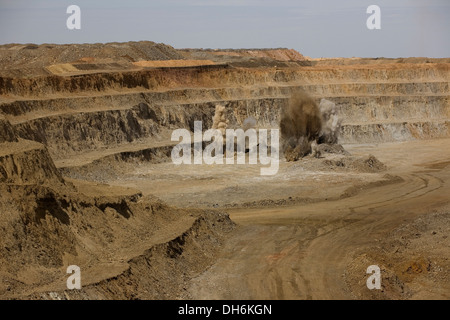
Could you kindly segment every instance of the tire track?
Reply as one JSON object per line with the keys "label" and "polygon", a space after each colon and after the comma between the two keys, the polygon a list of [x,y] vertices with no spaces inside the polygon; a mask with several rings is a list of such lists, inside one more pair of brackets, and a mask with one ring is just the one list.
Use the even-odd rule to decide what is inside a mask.
{"label": "tire track", "polygon": [[[344,280],[344,273],[355,252],[364,248],[369,248],[388,231],[424,212],[436,203],[436,199],[443,199],[445,192],[450,193],[447,181],[436,176],[439,172],[414,172],[400,175],[406,181],[400,185],[385,185],[363,191],[353,197],[337,200],[283,208],[259,209],[251,224],[241,211],[231,212],[231,216],[237,223],[243,216],[245,223],[235,235],[235,239],[246,238],[246,251],[254,254],[246,255],[239,252],[239,247],[227,246],[224,251],[226,257],[197,279],[197,287],[205,284],[206,281],[215,285],[217,298],[274,299],[350,299],[354,297]],[[222,282],[223,272],[237,275],[238,287],[235,281]],[[209,290],[207,287],[200,295],[193,294],[195,298],[207,298]],[[275,257],[269,264],[266,257]],[[227,291],[227,296],[221,295],[221,291]]]}

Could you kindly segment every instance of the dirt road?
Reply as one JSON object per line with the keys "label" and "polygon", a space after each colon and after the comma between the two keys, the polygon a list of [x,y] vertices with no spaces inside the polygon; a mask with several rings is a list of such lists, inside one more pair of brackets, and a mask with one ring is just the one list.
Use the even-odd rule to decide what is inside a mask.
{"label": "dirt road", "polygon": [[[426,217],[435,211],[448,209],[450,186],[450,160],[449,140],[435,140],[347,147],[354,154],[371,152],[390,167],[389,173],[401,176],[403,182],[362,190],[355,196],[339,200],[276,208],[229,210],[232,219],[240,225],[235,234],[227,244],[219,260],[209,269],[194,280],[190,290],[192,297],[200,299],[330,299],[372,298],[378,293],[367,290],[365,269],[371,264],[380,265],[382,272],[382,295],[377,298],[392,298],[396,288],[390,288],[393,272],[400,286],[414,287],[414,282],[432,276],[432,266],[405,282],[407,271],[398,267],[406,262],[396,263],[397,257],[388,252],[383,241],[396,241],[398,228],[407,225],[419,217]],[[401,298],[413,298],[417,297],[449,299],[448,269],[444,270],[444,279],[435,283],[429,281],[418,291],[402,289],[404,294]],[[411,259],[421,255],[430,260],[437,259],[436,263],[448,268],[449,247],[436,253],[424,241],[415,242]],[[366,266],[351,265],[357,257],[366,254],[370,257],[383,257],[382,261],[372,261]],[[361,274],[348,276],[349,266]],[[363,281],[356,284],[353,279],[360,277]],[[447,210],[442,219],[449,217]],[[446,235],[442,240],[448,242]]]}

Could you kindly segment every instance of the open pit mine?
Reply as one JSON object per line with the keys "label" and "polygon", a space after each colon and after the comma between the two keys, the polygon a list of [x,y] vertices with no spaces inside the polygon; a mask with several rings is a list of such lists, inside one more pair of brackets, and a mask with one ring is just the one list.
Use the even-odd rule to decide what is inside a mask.
{"label": "open pit mine", "polygon": [[[14,44],[0,46],[0,299],[414,299],[450,299],[450,58],[331,58],[311,59],[292,49],[243,49],[237,50],[175,49],[167,45],[144,41],[124,43],[54,45]],[[279,139],[253,140],[244,136],[240,150],[223,148],[227,158],[246,160],[242,163],[173,163],[173,150],[180,142],[171,136],[176,129],[185,129],[193,138],[185,150],[193,150],[195,122],[201,122],[203,132],[212,128],[225,135],[229,129],[257,132],[279,132]],[[248,161],[253,150],[267,150],[270,157],[278,153],[276,174],[260,175],[268,163]],[[370,288],[368,267],[378,267],[380,288]],[[77,289],[70,286],[73,274],[67,270],[77,270],[81,280]],[[205,151],[209,144],[200,133],[200,145]]]}

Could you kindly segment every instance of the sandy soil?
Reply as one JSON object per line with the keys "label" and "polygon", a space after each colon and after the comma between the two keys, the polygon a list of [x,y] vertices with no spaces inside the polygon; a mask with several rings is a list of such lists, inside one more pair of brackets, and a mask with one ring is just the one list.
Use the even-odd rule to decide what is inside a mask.
{"label": "sandy soil", "polygon": [[[277,176],[259,176],[259,166],[194,165],[176,166],[170,163],[122,163],[121,174],[106,182],[112,185],[123,186],[139,189],[145,195],[153,194],[176,206],[225,209],[239,226],[226,241],[215,263],[188,283],[187,298],[202,299],[450,299],[450,243],[447,237],[450,226],[450,207],[448,194],[450,190],[450,158],[449,139],[437,139],[393,143],[344,145],[351,156],[327,154],[321,159],[307,157],[295,163],[282,161]],[[364,159],[372,154],[387,166],[369,173],[364,167],[349,168],[327,165],[333,160]],[[366,286],[366,267],[377,264],[382,270],[382,289],[370,291]]]}
{"label": "sandy soil", "polygon": [[[232,219],[238,223],[239,227],[226,245],[219,259],[210,269],[194,280],[190,289],[193,298],[208,299],[348,299],[356,298],[376,299],[449,299],[450,242],[447,237],[449,225],[450,157],[449,140],[428,141],[348,147],[353,153],[364,153],[370,151],[392,168],[388,171],[403,178],[403,182],[366,189],[351,198],[277,208],[241,209],[229,211]],[[365,283],[367,276],[364,271],[370,265],[379,265],[382,271],[382,290],[369,291]],[[417,224],[421,229],[420,233],[415,231]],[[397,250],[390,249],[394,242]]]}

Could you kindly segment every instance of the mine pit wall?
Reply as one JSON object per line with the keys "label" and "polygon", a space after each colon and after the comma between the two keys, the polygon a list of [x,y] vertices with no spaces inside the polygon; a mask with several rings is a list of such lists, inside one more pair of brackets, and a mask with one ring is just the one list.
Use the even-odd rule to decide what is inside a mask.
{"label": "mine pit wall", "polygon": [[225,101],[166,106],[162,105],[150,106],[144,102],[128,110],[111,110],[81,113],[72,113],[59,116],[53,116],[41,118],[19,123],[14,126],[17,133],[21,138],[37,141],[47,145],[54,158],[58,159],[71,154],[119,145],[125,143],[136,142],[149,137],[155,137],[166,134],[169,138],[172,130],[183,128],[193,131],[194,127],[194,121],[202,121],[205,129],[211,128],[216,103],[222,103],[227,106],[230,120],[230,127],[239,127],[243,120],[250,115],[259,120],[261,126],[276,127],[280,106],[286,103],[286,99],[274,98],[265,99]]}
{"label": "mine pit wall", "polygon": [[7,121],[1,114],[0,116],[0,143],[11,142],[16,142],[18,141],[16,135],[12,126],[9,121]]}
{"label": "mine pit wall", "polygon": [[340,143],[376,142],[449,137],[448,121],[450,115],[448,70],[450,64],[393,64],[382,68],[370,66],[356,66],[348,68],[315,68],[279,69],[273,68],[259,69],[231,68],[224,66],[152,69],[143,71],[94,74],[66,77],[53,76],[24,79],[12,79],[0,78],[0,92],[11,94],[20,94],[22,99],[1,104],[0,109],[11,121],[18,137],[40,142],[46,145],[55,160],[98,149],[110,148],[135,142],[150,143],[154,141],[167,140],[173,130],[181,128],[193,130],[194,121],[202,120],[204,129],[211,128],[215,105],[219,103],[225,105],[230,128],[239,128],[244,119],[250,116],[255,117],[259,128],[277,128],[280,111],[287,103],[287,99],[294,90],[302,89],[317,99],[326,98],[336,103],[343,122]]}
{"label": "mine pit wall", "polygon": [[50,184],[54,185],[65,183],[60,173],[56,168],[50,155],[45,147],[41,146],[35,148],[6,155],[0,155],[0,183],[19,184],[35,184],[39,185],[44,184]]}
{"label": "mine pit wall", "polygon": [[[386,87],[395,86],[392,82],[411,82],[411,79],[433,79],[433,81],[443,81],[448,83],[449,64],[439,63],[435,64],[423,64],[387,65],[383,68],[366,66],[343,68],[312,68],[308,67],[287,69],[267,68],[254,68],[250,69],[242,68],[231,68],[225,65],[218,65],[176,68],[156,68],[139,71],[99,73],[71,76],[45,76],[30,78],[18,78],[0,77],[0,95],[14,95],[24,97],[45,97],[49,95],[62,93],[71,94],[103,92],[110,90],[157,90],[190,87],[197,87],[216,88],[214,87],[265,85],[295,82],[304,84],[333,83],[347,82],[355,85],[366,82],[376,82],[382,85],[377,89],[383,89],[383,82],[390,82]],[[410,84],[413,91],[414,84]],[[376,91],[376,95],[382,91]]]}
{"label": "mine pit wall", "polygon": [[[372,112],[377,111],[371,109],[380,104],[405,104],[407,109],[406,99],[409,103],[422,103],[430,104],[433,109],[437,103],[439,107],[445,107],[448,111],[449,83],[444,81],[440,82],[433,82],[384,84],[368,83],[350,84],[346,83],[334,84],[293,84],[253,86],[249,87],[205,88],[176,89],[159,92],[144,91],[135,93],[123,93],[99,95],[88,97],[75,97],[19,100],[0,104],[0,111],[13,118],[38,112],[51,115],[64,113],[85,112],[98,109],[128,109],[140,103],[146,103],[152,105],[163,105],[186,104],[186,102],[205,102],[241,100],[268,98],[287,98],[293,90],[301,89],[318,98],[341,99],[343,104],[347,98],[346,107],[350,108],[346,116],[351,117],[354,112],[359,112],[366,104],[370,103],[368,111]],[[428,107],[421,112],[429,112]],[[360,121],[359,114],[354,118]],[[400,112],[395,109],[391,112]]]}
{"label": "mine pit wall", "polygon": [[335,103],[338,107],[340,115],[345,123],[380,122],[389,121],[393,122],[398,121],[428,119],[437,120],[446,119],[450,119],[450,102],[449,95],[441,94],[443,95],[390,95],[343,97],[331,97],[327,98]]}
{"label": "mine pit wall", "polygon": [[[121,110],[108,110],[93,112],[71,113],[40,118],[15,124],[14,127],[19,137],[40,142],[47,145],[54,160],[72,155],[101,148],[109,148],[123,144],[142,141],[148,138],[169,137],[173,130],[183,128],[193,131],[194,121],[203,121],[204,129],[211,128],[215,105],[220,103],[225,105],[230,128],[238,128],[247,117],[252,116],[257,120],[258,127],[267,128],[278,128],[280,109],[287,105],[287,98],[273,98],[233,100],[220,100],[211,102],[168,105],[152,105],[142,102],[129,109]],[[448,121],[450,110],[447,96],[390,96],[386,97],[328,97],[337,104],[340,116],[345,121],[341,131],[340,143],[376,142],[449,137]]]}
{"label": "mine pit wall", "polygon": [[339,142],[344,144],[357,143],[379,143],[386,142],[405,141],[419,139],[446,138],[450,137],[450,121],[431,121],[429,122],[414,122],[410,123],[406,122],[400,123],[373,124],[353,125],[345,125],[341,127]]}
{"label": "mine pit wall", "polygon": [[50,155],[46,147],[36,142],[26,140],[18,139],[14,128],[10,123],[0,115],[0,183],[17,184],[43,184],[50,183],[63,184],[63,179],[60,173],[56,168]]}

